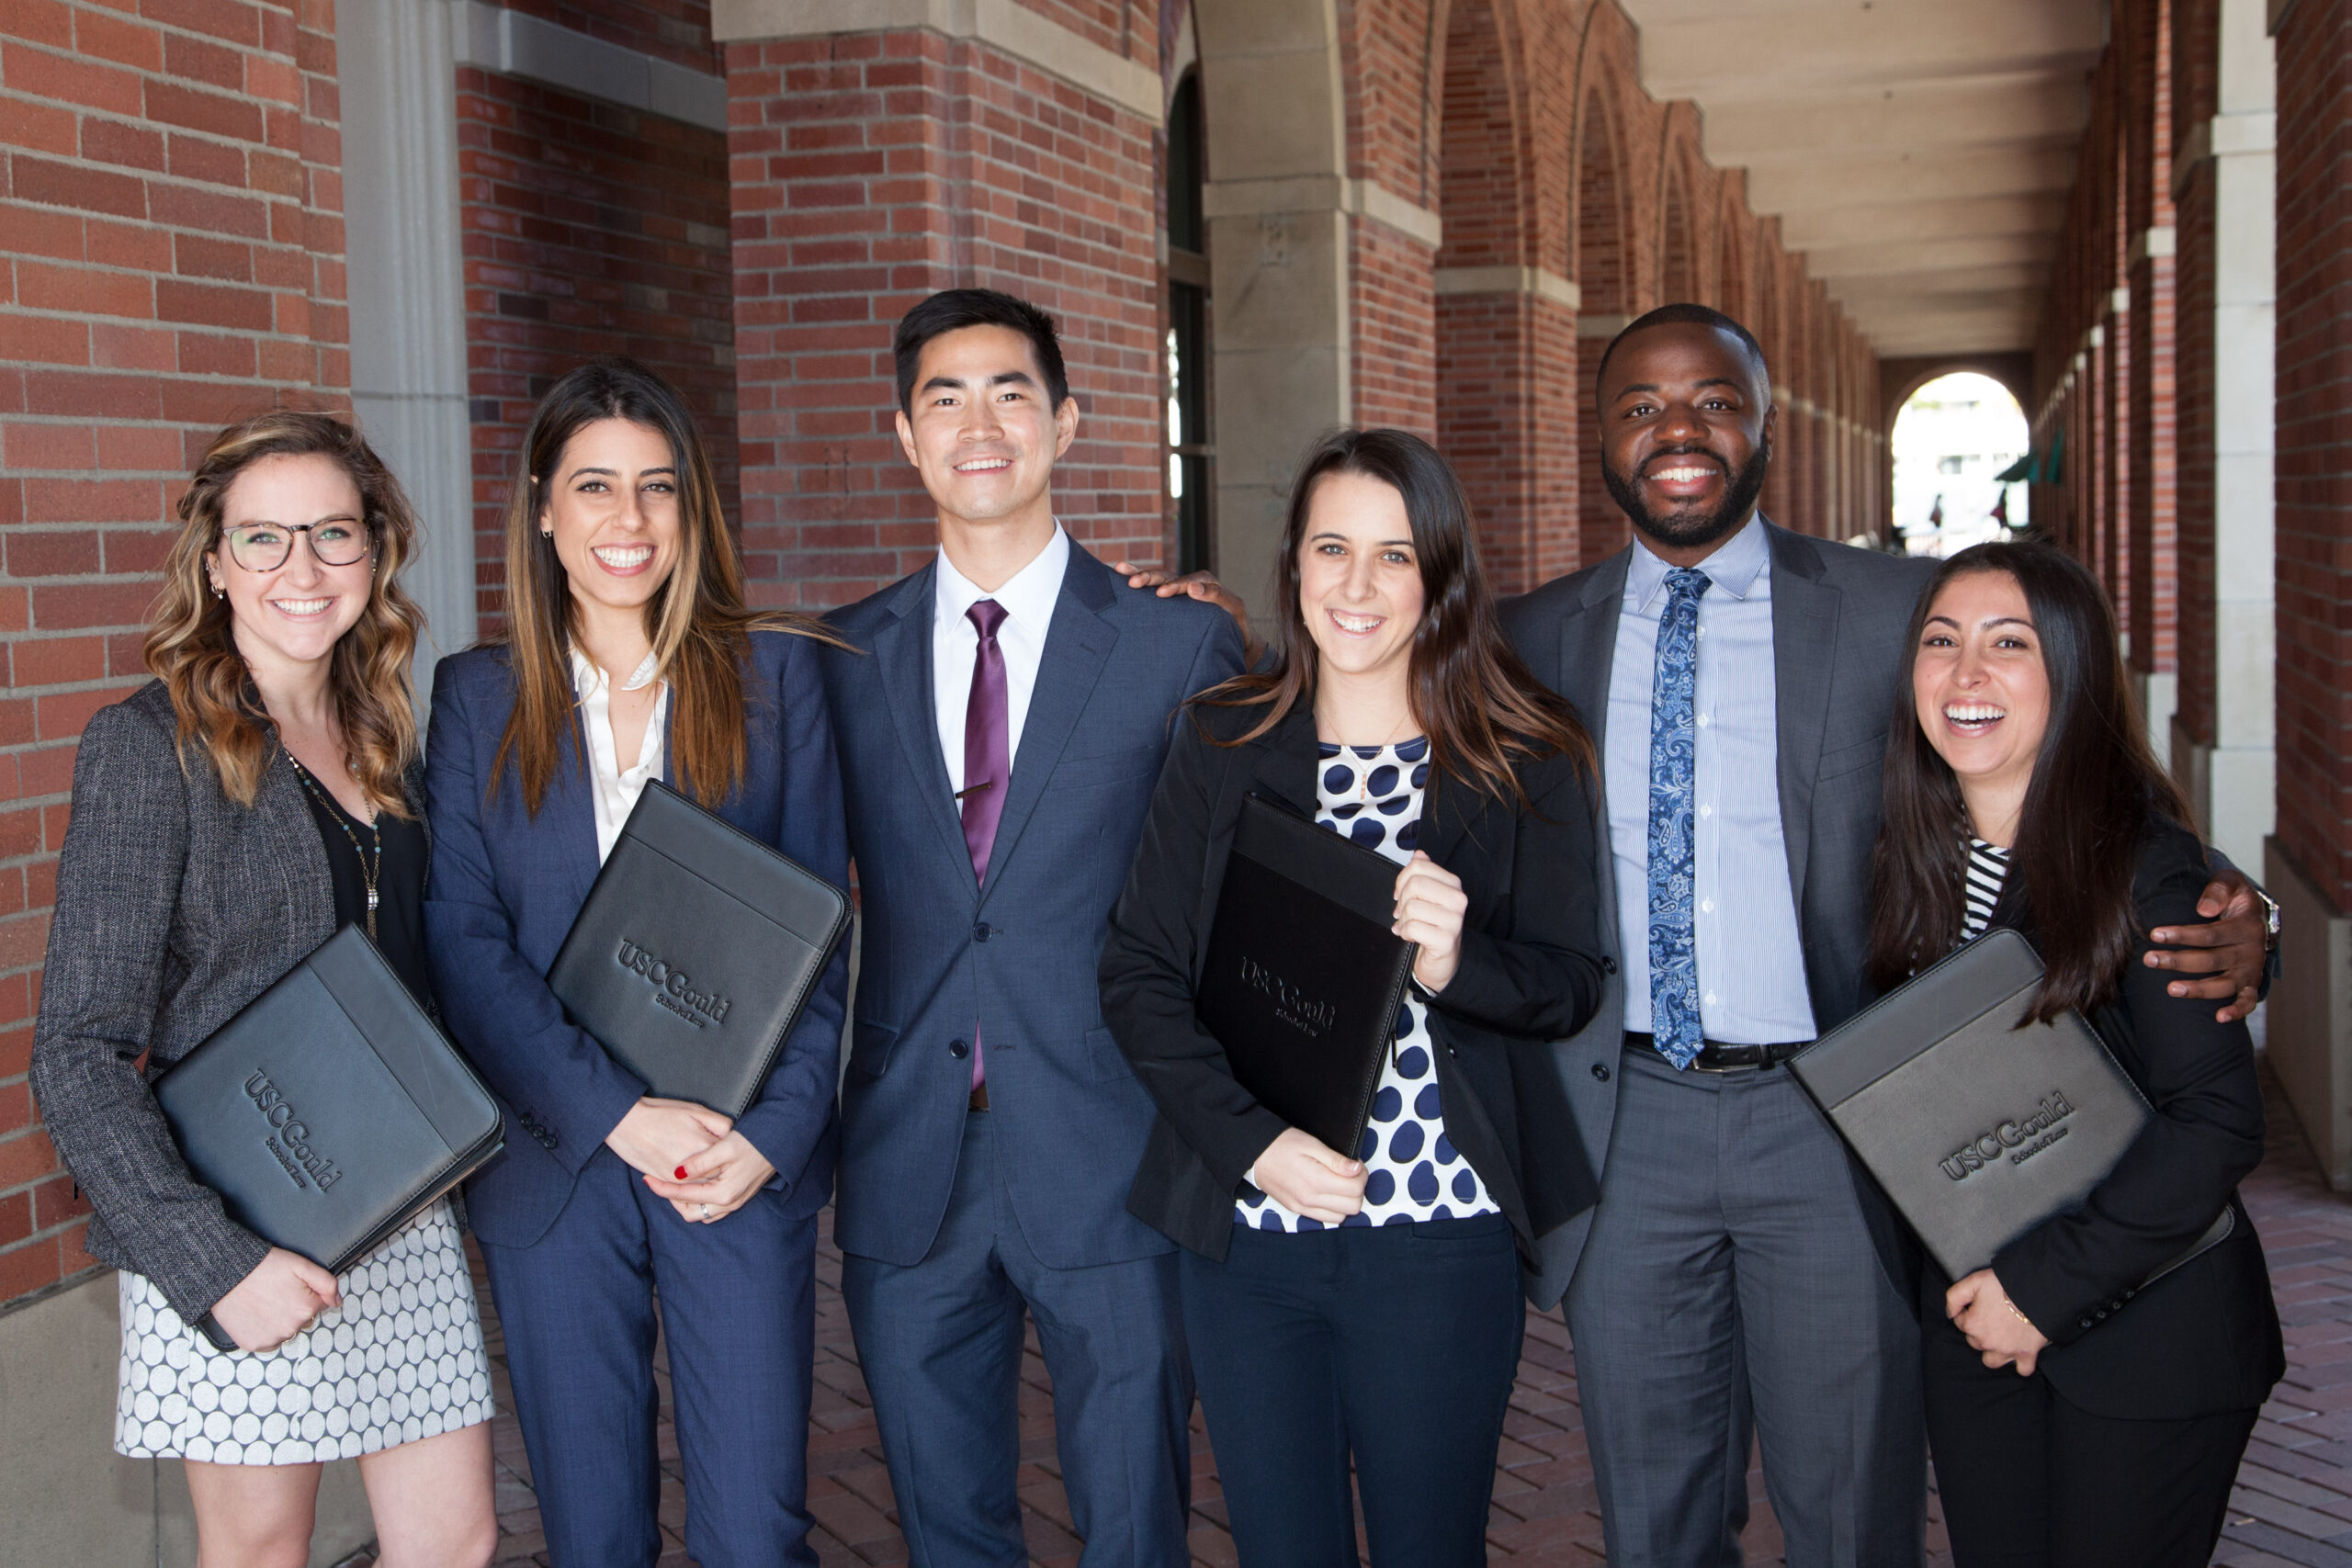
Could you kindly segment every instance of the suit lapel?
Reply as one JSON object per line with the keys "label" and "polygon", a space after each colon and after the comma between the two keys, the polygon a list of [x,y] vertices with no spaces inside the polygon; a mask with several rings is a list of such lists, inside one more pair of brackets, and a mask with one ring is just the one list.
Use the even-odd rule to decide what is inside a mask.
{"label": "suit lapel", "polygon": [[1842,594],[1824,581],[1824,564],[1814,543],[1768,524],[1773,630],[1779,791],[1782,826],[1792,895],[1802,909],[1810,845],[1811,804],[1830,696]]}
{"label": "suit lapel", "polygon": [[922,801],[922,811],[941,836],[946,852],[969,869],[970,859],[939,739],[934,693],[933,640],[935,561],[907,578],[888,605],[893,617],[876,636],[873,651],[888,710]]}
{"label": "suit lapel", "polygon": [[1014,758],[1006,802],[989,856],[990,879],[981,899],[1003,882],[1002,869],[1014,852],[1119,637],[1102,615],[1116,600],[1108,570],[1073,541]]}
{"label": "suit lapel", "polygon": [[1631,546],[1596,568],[1561,626],[1558,670],[1554,673],[1555,688],[1575,705],[1599,751],[1604,753],[1618,629],[1631,558]]}

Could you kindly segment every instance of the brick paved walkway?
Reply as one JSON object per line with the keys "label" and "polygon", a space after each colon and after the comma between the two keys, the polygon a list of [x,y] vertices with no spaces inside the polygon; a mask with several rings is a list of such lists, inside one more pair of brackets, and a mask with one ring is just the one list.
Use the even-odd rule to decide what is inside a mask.
{"label": "brick paved walkway", "polygon": [[[2272,1090],[2270,1155],[2244,1191],[2267,1249],[2289,1342],[2290,1370],[2255,1434],[2217,1564],[2352,1568],[2352,1207],[2328,1192],[2293,1122]],[[1551,1566],[1600,1563],[1601,1535],[1577,1403],[1573,1354],[1559,1318],[1532,1314],[1499,1465],[1489,1529],[1490,1559]],[[820,1522],[815,1543],[827,1568],[903,1562],[906,1551],[893,1523],[890,1490],[838,1288],[839,1260],[828,1244],[820,1258],[811,1506]],[[1023,1399],[1023,1495],[1031,1550],[1041,1568],[1076,1564],[1078,1552],[1057,1477],[1046,1379],[1032,1339]],[[547,1562],[525,1456],[511,1414],[497,1422],[503,1564]],[[1236,1562],[1209,1453],[1195,1414],[1193,1551],[1196,1563],[1224,1568]],[[666,1379],[662,1439],[665,1478],[662,1516],[671,1548],[662,1568],[684,1568],[684,1497],[667,1413]],[[1751,1563],[1781,1562],[1780,1536],[1753,1471],[1754,1516],[1745,1540]],[[1949,1568],[1931,1499],[1929,1541],[1934,1568]],[[497,1391],[502,1413],[512,1408],[501,1356]]]}

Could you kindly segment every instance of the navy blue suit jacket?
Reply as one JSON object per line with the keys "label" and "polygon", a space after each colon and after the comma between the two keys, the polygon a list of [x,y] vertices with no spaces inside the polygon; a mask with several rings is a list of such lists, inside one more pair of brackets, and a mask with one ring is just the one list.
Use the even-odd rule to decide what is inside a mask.
{"label": "navy blue suit jacket", "polygon": [[926,1256],[946,1211],[964,1134],[975,1026],[980,1028],[1004,1187],[1029,1247],[1050,1268],[1085,1267],[1166,1253],[1171,1245],[1125,1208],[1156,1111],[1102,1021],[1096,971],[1107,923],[1135,853],[1178,708],[1189,695],[1241,671],[1241,645],[1230,617],[1214,606],[1130,589],[1093,556],[1073,545],[1024,722],[984,890],[977,886],[937,733],[933,673],[933,565],[832,615],[834,624],[862,652],[821,655],[841,752],[864,909],[852,1058],[843,1082],[842,1167],[834,1235],[844,1251],[906,1267]]}
{"label": "navy blue suit jacket", "polygon": [[[513,764],[491,798],[492,768],[514,697],[506,650],[494,647],[466,650],[436,666],[425,782],[434,847],[425,902],[428,949],[447,1028],[508,1109],[507,1149],[468,1185],[468,1215],[485,1241],[514,1247],[537,1243],[564,1209],[580,1171],[647,1087],[571,1021],[544,980],[599,870],[592,800],[576,716],[539,813],[527,814]],[[749,743],[744,780],[716,813],[817,874],[845,886],[848,878],[840,777],[814,641],[802,636],[755,632],[746,678]],[[829,1197],[835,1149],[834,1097],[845,996],[846,953],[838,952],[786,1041],[762,1096],[736,1122],[737,1129],[776,1169],[793,1215],[813,1213]]]}

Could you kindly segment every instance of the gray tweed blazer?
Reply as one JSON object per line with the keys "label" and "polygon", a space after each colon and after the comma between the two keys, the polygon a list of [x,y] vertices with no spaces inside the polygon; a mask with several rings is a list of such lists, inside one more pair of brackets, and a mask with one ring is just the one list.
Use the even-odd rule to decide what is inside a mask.
{"label": "gray tweed blazer", "polygon": [[186,1320],[193,1322],[262,1261],[268,1245],[228,1217],[217,1194],[195,1180],[181,1158],[148,1085],[334,931],[334,891],[323,845],[300,784],[280,756],[266,771],[252,809],[229,800],[205,752],[192,745],[182,769],[171,700],[159,681],[96,714],[85,730],[75,761],[71,824],[63,842],[30,1071],[31,1087],[55,1147],[95,1210],[85,1246],[96,1258],[150,1278]]}

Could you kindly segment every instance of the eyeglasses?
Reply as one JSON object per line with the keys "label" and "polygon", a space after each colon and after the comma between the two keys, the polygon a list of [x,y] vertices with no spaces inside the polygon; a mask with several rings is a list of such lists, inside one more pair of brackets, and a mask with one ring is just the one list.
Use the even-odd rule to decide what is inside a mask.
{"label": "eyeglasses", "polygon": [[309,534],[312,554],[321,565],[330,567],[352,566],[368,558],[370,541],[368,528],[356,519],[334,518],[310,525],[247,524],[223,529],[231,558],[243,570],[259,573],[276,570],[288,560],[296,534]]}

